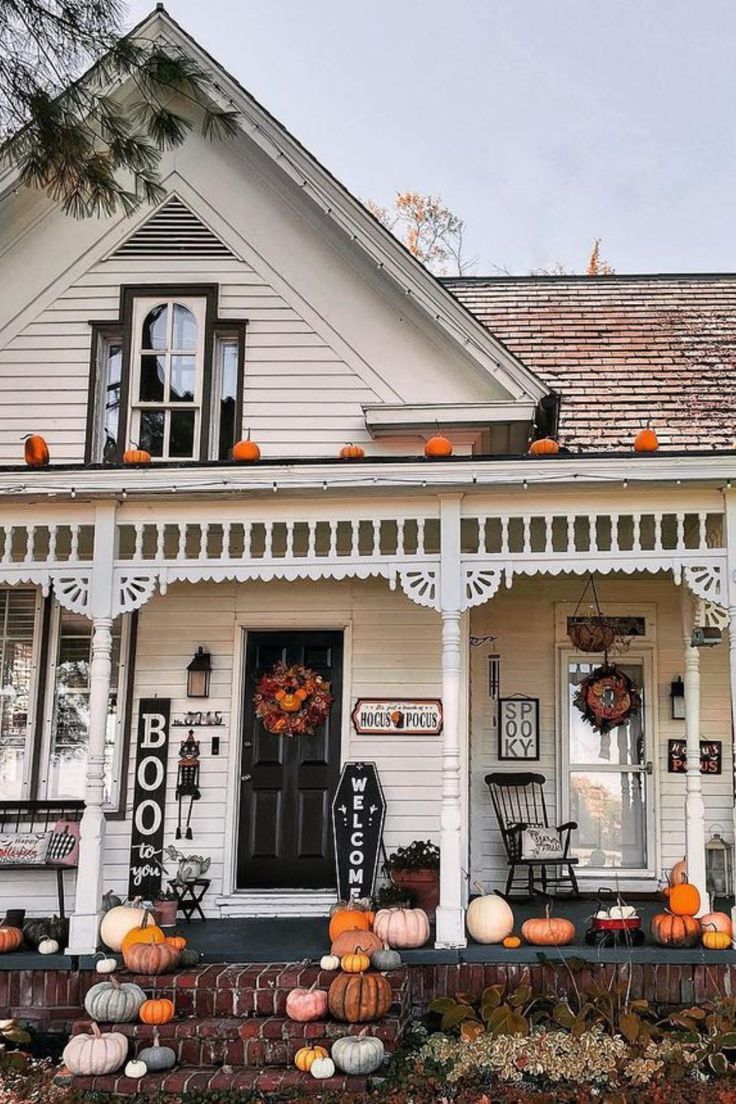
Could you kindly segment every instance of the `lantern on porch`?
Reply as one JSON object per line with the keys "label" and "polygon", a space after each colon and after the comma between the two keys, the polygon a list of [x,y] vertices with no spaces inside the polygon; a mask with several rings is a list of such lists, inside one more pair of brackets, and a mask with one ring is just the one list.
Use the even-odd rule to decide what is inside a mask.
{"label": "lantern on porch", "polygon": [[202,646],[199,646],[193,658],[187,667],[187,698],[205,698],[209,697],[210,678],[212,669],[210,653],[205,651]]}
{"label": "lantern on porch", "polygon": [[678,720],[685,719],[685,691],[683,678],[679,675],[671,681],[670,693],[671,705],[671,718]]}
{"label": "lantern on porch", "polygon": [[711,898],[711,903],[716,896],[730,895],[733,883],[732,846],[722,838],[719,832],[714,831],[711,838],[705,845],[706,869],[706,889]]}

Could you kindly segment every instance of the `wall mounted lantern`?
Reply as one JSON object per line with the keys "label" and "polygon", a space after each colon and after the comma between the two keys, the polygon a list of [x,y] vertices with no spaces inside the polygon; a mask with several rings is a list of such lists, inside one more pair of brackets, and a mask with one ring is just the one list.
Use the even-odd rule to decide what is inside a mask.
{"label": "wall mounted lantern", "polygon": [[212,669],[210,653],[200,645],[187,668],[187,698],[205,698],[209,697],[210,679]]}
{"label": "wall mounted lantern", "polygon": [[670,693],[671,703],[671,713],[672,719],[679,720],[685,719],[685,690],[682,678],[679,674],[671,683]]}

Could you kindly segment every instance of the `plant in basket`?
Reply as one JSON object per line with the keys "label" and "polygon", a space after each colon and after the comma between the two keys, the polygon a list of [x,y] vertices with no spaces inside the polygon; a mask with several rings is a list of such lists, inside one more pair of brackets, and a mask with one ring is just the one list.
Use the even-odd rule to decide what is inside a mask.
{"label": "plant in basket", "polygon": [[399,848],[385,860],[384,869],[391,883],[405,893],[411,893],[417,906],[432,916],[439,902],[439,879],[440,853],[438,845],[428,841],[413,841],[410,845]]}

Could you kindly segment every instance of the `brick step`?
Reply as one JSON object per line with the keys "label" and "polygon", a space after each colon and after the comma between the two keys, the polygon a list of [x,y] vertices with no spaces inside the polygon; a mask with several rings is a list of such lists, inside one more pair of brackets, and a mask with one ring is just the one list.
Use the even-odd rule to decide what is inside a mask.
{"label": "brick step", "polygon": [[234,1071],[194,1070],[183,1068],[160,1074],[153,1074],[141,1079],[131,1079],[119,1073],[95,1077],[74,1077],[60,1072],[55,1079],[57,1085],[72,1088],[80,1092],[95,1092],[130,1097],[137,1093],[156,1094],[174,1094],[236,1090],[269,1094],[298,1090],[305,1095],[315,1095],[330,1092],[364,1092],[367,1088],[367,1078],[340,1075],[321,1081],[294,1069],[269,1068]]}

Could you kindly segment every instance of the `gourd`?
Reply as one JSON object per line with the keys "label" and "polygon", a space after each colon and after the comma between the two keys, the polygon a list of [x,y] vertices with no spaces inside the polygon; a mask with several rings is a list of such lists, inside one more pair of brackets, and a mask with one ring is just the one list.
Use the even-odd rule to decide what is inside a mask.
{"label": "gourd", "polygon": [[41,435],[35,434],[31,434],[25,437],[24,452],[24,458],[27,465],[32,468],[41,468],[47,466],[50,460],[50,454],[46,440]]}
{"label": "gourd", "polygon": [[319,1079],[326,1079],[335,1075],[335,1065],[332,1059],[329,1057],[320,1057],[316,1059],[312,1063],[309,1071],[314,1078]]}
{"label": "gourd", "polygon": [[142,1049],[138,1055],[138,1060],[144,1063],[148,1072],[158,1072],[170,1069],[176,1064],[176,1054],[172,1048],[160,1045],[158,1030],[154,1030],[152,1046]]}
{"label": "gourd", "polygon": [[123,455],[123,463],[126,465],[138,465],[149,464],[151,461],[151,454],[147,451],[136,446],[125,451]]}
{"label": "gourd", "polygon": [[341,973],[331,984],[328,995],[328,1005],[331,1016],[340,1021],[352,1023],[369,1022],[379,1019],[389,1011],[392,999],[391,987],[387,979],[380,973],[349,974]]}
{"label": "gourd", "polygon": [[713,912],[700,917],[701,926],[704,930],[708,929],[715,931],[727,933],[731,937],[733,933],[733,927],[732,922],[729,916],[722,912]]}
{"label": "gourd", "polygon": [[127,950],[135,944],[149,944],[162,943],[167,939],[163,930],[154,923],[150,912],[145,910],[140,924],[126,933],[121,944],[121,951],[124,955]]}
{"label": "gourd", "polygon": [[93,1022],[90,1034],[80,1034],[72,1037],[67,1043],[62,1056],[63,1063],[72,1074],[83,1076],[99,1076],[115,1072],[123,1065],[128,1053],[128,1038],[119,1032],[102,1033],[98,1025]]}
{"label": "gourd", "polygon": [[370,956],[365,953],[361,948],[357,948],[355,952],[344,956],[341,961],[341,968],[346,973],[363,973],[370,968],[371,962]]}
{"label": "gourd", "polygon": [[453,446],[450,440],[444,435],[437,433],[428,439],[425,444],[424,451],[425,456],[432,459],[450,457],[453,453]]}
{"label": "gourd", "polygon": [[528,454],[533,456],[548,455],[555,455],[559,453],[560,447],[557,441],[552,438],[541,438],[531,442],[528,450]]}
{"label": "gourd", "polygon": [[168,1023],[174,1019],[175,1013],[175,1007],[173,1002],[167,998],[158,998],[154,997],[144,1001],[139,1010],[139,1017],[142,1023],[150,1025],[160,1025]]}
{"label": "gourd", "polygon": [[294,1061],[296,1068],[304,1072],[309,1072],[313,1063],[317,1060],[329,1057],[328,1052],[323,1046],[306,1046],[297,1050]]}
{"label": "gourd", "polygon": [[334,913],[330,919],[328,932],[330,940],[334,942],[341,933],[352,931],[367,931],[370,927],[370,922],[365,912],[350,905]]}
{"label": "gourd", "polygon": [[365,1030],[356,1036],[347,1036],[336,1040],[332,1046],[331,1056],[338,1069],[348,1075],[368,1076],[376,1071],[382,1064],[385,1053],[385,1048],[382,1040],[365,1034]]}
{"label": "gourd", "polygon": [[682,883],[687,881],[687,866],[685,858],[684,858],[675,863],[670,872],[668,881],[670,886]]}
{"label": "gourd", "polygon": [[692,947],[696,945],[701,931],[700,922],[692,916],[686,915],[676,915],[667,912],[656,914],[651,920],[651,933],[656,942],[664,946],[683,947]]}
{"label": "gourd", "polygon": [[66,942],[68,934],[68,921],[57,916],[40,918],[31,918],[25,922],[22,929],[24,940],[28,945],[37,948],[42,940],[48,938],[53,939],[60,943]]}
{"label": "gourd", "polygon": [[687,882],[682,882],[670,887],[668,895],[668,908],[671,913],[680,916],[695,916],[700,909],[701,899],[697,887]]}
{"label": "gourd", "polygon": [[514,923],[514,914],[506,900],[496,894],[486,894],[481,891],[481,895],[473,899],[468,906],[466,921],[468,932],[475,941],[482,944],[495,944],[500,943],[513,931]]}
{"label": "gourd", "polygon": [[110,889],[103,894],[101,905],[101,911],[105,913],[109,912],[112,908],[121,906],[123,902],[120,897],[116,895]]}
{"label": "gourd", "polygon": [[44,938],[38,945],[37,951],[43,955],[49,955],[58,953],[60,948],[58,941],[50,938]]}
{"label": "gourd", "polygon": [[657,451],[659,444],[655,431],[647,424],[647,427],[639,431],[634,440],[634,450],[639,453],[648,453]]}
{"label": "gourd", "polygon": [[23,933],[21,929],[9,926],[0,926],[0,954],[15,951],[23,944]]}
{"label": "gourd", "polygon": [[148,975],[157,975],[173,971],[179,964],[181,953],[165,942],[151,943],[143,943],[137,942],[128,947],[123,953],[123,960],[127,968],[134,973]]}
{"label": "gourd", "polygon": [[138,1080],[145,1076],[148,1072],[148,1068],[143,1060],[133,1059],[126,1063],[124,1071],[125,1076],[129,1078]]}
{"label": "gourd", "polygon": [[546,905],[545,916],[541,918],[533,918],[524,922],[521,929],[521,935],[529,944],[544,946],[559,946],[569,944],[574,938],[576,929],[574,923],[565,918],[550,916],[550,906]]}
{"label": "gourd", "polygon": [[142,923],[143,907],[135,902],[130,905],[115,906],[104,915],[100,929],[100,937],[103,943],[110,949],[117,952],[121,950],[123,940],[127,933]]}
{"label": "gourd", "polygon": [[322,956],[319,964],[321,969],[325,971],[337,971],[340,967],[340,957],[337,955],[330,954]]}
{"label": "gourd", "polygon": [[371,964],[375,970],[382,972],[387,972],[397,969],[401,966],[402,962],[401,956],[398,951],[391,948],[386,944],[381,949],[374,951],[371,957]]}
{"label": "gourd", "polygon": [[329,915],[331,917],[336,913],[347,908],[354,908],[364,912],[370,913],[372,908],[372,901],[368,896],[363,898],[351,898],[349,901],[341,900],[336,901],[330,908]]}
{"label": "gourd", "polygon": [[394,907],[389,909],[382,909],[376,915],[374,923],[374,933],[381,941],[393,948],[417,948],[422,946],[428,941],[430,930],[429,921],[426,913],[421,909],[415,909]]}
{"label": "gourd", "polygon": [[359,947],[369,954],[382,948],[384,944],[382,939],[374,932],[356,930],[358,931],[345,931],[334,940],[331,947],[331,955],[335,955],[341,959],[346,955],[355,952]]}
{"label": "gourd", "polygon": [[503,947],[507,949],[518,949],[521,945],[521,939],[517,936],[512,934],[505,937],[502,942]]}
{"label": "gourd", "polygon": [[339,455],[341,459],[361,459],[365,457],[365,452],[363,448],[352,443],[347,443],[340,451]]}
{"label": "gourd", "polygon": [[187,947],[180,953],[180,965],[183,967],[190,967],[195,966],[200,962],[201,956],[201,952]]}
{"label": "gourd", "polygon": [[327,991],[313,987],[311,989],[297,988],[290,991],[286,1000],[286,1014],[289,1019],[298,1022],[308,1022],[323,1019],[327,1013],[328,1003],[328,996]]}
{"label": "gourd", "polygon": [[117,968],[117,960],[111,957],[107,957],[101,952],[97,953],[102,956],[95,964],[95,969],[97,973],[106,975],[114,972]]}
{"label": "gourd", "polygon": [[254,462],[260,459],[261,451],[258,445],[250,439],[250,430],[248,430],[246,439],[237,442],[233,447],[232,452],[232,456],[235,461],[244,462]]}
{"label": "gourd", "polygon": [[188,940],[184,936],[177,934],[165,936],[164,941],[180,953],[186,949]]}
{"label": "gourd", "polygon": [[99,1022],[121,1023],[132,1021],[138,1014],[140,1008],[146,999],[145,994],[138,984],[127,982],[121,983],[112,975],[109,980],[98,983],[90,988],[85,998],[84,1007],[89,1017]]}
{"label": "gourd", "polygon": [[705,948],[712,950],[722,950],[730,948],[732,940],[730,935],[725,932],[711,928],[705,929],[704,927],[702,937],[702,943]]}

